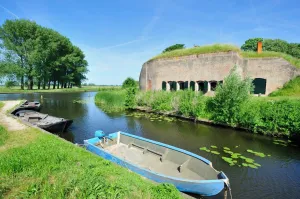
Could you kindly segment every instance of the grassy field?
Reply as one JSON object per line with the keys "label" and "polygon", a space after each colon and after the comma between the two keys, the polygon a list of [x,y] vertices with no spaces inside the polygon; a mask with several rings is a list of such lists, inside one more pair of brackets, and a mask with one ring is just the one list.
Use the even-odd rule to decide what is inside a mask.
{"label": "grassy field", "polygon": [[276,52],[271,52],[265,51],[259,54],[255,52],[251,52],[241,51],[239,47],[233,45],[225,44],[212,44],[214,45],[209,45],[190,48],[176,50],[168,52],[162,53],[150,59],[149,61],[164,58],[168,58],[185,56],[192,55],[211,53],[226,52],[232,51],[237,52],[243,57],[248,58],[263,58],[280,57],[286,60],[296,67],[300,69],[300,59],[298,59],[290,55],[284,53]]}
{"label": "grassy field", "polygon": [[118,89],[121,87],[119,86],[84,86],[80,88],[78,87],[69,88],[61,89],[45,89],[47,90],[40,89],[38,90],[35,86],[33,90],[29,90],[25,89],[26,90],[21,90],[20,87],[7,88],[3,86],[0,86],[0,93],[37,93],[56,92],[83,92],[94,91],[107,90]]}
{"label": "grassy field", "polygon": [[4,127],[0,126],[0,198],[101,198],[181,198],[180,192],[178,192],[174,186],[166,184],[157,185],[126,169],[103,159],[89,152],[82,148],[78,147],[51,134],[47,134],[37,129],[31,128],[18,132],[14,131],[8,132]]}

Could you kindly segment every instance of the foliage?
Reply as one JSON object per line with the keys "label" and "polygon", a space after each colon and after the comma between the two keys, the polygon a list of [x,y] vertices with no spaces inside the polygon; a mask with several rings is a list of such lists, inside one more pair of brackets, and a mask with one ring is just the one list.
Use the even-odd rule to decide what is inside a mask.
{"label": "foliage", "polygon": [[125,101],[126,91],[124,90],[112,90],[110,91],[102,91],[98,92],[95,96],[95,103],[101,107],[104,111],[109,112],[116,112],[125,110]]}
{"label": "foliage", "polygon": [[197,93],[194,91],[190,90],[188,91],[183,91],[180,97],[179,104],[179,114],[181,114],[185,116],[191,116],[197,118],[201,117],[205,117],[206,100],[205,99],[202,95],[201,93]]}
{"label": "foliage", "polygon": [[231,51],[240,52],[240,51],[239,47],[233,45],[223,44],[213,44],[215,45],[211,45],[196,47],[184,49],[175,50],[168,52],[163,53],[154,57],[151,59],[149,60],[154,60],[162,58],[166,58],[179,57],[184,56],[201,54],[210,53],[227,52]]}
{"label": "foliage", "polygon": [[124,89],[132,87],[136,87],[137,86],[136,81],[132,78],[129,77],[123,82],[122,87]]}
{"label": "foliage", "polygon": [[5,82],[5,86],[6,88],[10,88],[16,86],[17,84],[17,82],[13,80],[9,80]]}
{"label": "foliage", "polygon": [[257,51],[257,43],[258,41],[262,41],[263,43],[263,51],[279,52],[282,53],[288,54],[296,58],[300,58],[300,44],[298,43],[289,43],[286,41],[279,39],[269,39],[257,38],[253,38],[245,41],[245,42],[241,47],[242,50],[247,51]]}
{"label": "foliage", "polygon": [[295,78],[286,83],[285,83],[283,87],[273,92],[268,96],[270,96],[274,97],[275,96],[300,96],[300,78],[299,76]]}
{"label": "foliage", "polygon": [[131,109],[135,108],[136,104],[136,96],[135,96],[137,92],[137,88],[135,87],[129,87],[126,89],[125,104],[126,109]]}
{"label": "foliage", "polygon": [[[21,141],[27,138],[27,143],[17,146],[19,143],[14,137],[19,137],[22,132],[9,132],[7,137],[2,143],[0,157],[0,191],[1,197],[8,198],[158,198],[168,198],[170,195],[173,198],[180,198],[180,192],[175,189],[173,185],[157,185],[145,179],[134,173],[130,172],[125,168],[112,164],[108,161],[87,151],[81,147],[77,147],[73,144],[60,139],[52,134],[46,134],[41,132],[36,129],[28,129]],[[0,138],[4,134],[0,126]]]}
{"label": "foliage", "polygon": [[247,40],[246,40],[244,44],[241,47],[242,50],[247,51],[255,51],[256,53],[257,49],[257,44],[259,41],[263,41],[263,38],[252,38]]}
{"label": "foliage", "polygon": [[240,125],[249,129],[254,132],[258,132],[266,134],[280,135],[284,135],[291,136],[297,134],[299,134],[300,130],[300,110],[299,112],[300,101],[292,99],[274,100],[269,99],[263,100],[253,98],[246,101],[242,104],[241,109],[239,113],[238,120]]}
{"label": "foliage", "polygon": [[183,44],[177,44],[167,47],[164,51],[163,49],[163,53],[172,51],[182,49],[186,48],[185,47],[185,45]]}
{"label": "foliage", "polygon": [[212,118],[215,122],[220,123],[224,123],[228,124],[232,126],[236,126],[238,121],[238,114],[240,110],[241,104],[250,97],[250,92],[252,88],[252,83],[250,79],[245,77],[244,81],[237,72],[235,66],[228,76],[224,80],[224,84],[218,85],[216,89],[215,96],[211,101],[210,106],[212,107],[209,107],[212,113]]}
{"label": "foliage", "polygon": [[72,44],[69,39],[63,36],[54,30],[40,26],[34,22],[29,20],[19,19],[21,20],[6,20],[0,28],[0,39],[3,45],[3,48],[1,52],[3,59],[1,62],[6,69],[5,75],[12,75],[20,81],[21,89],[23,89],[25,85],[25,81],[27,81],[28,89],[32,91],[34,83],[36,83],[40,89],[40,87],[49,89],[52,82],[54,88],[69,88],[74,85],[81,86],[81,82],[86,79],[85,74],[87,71],[87,62],[83,53],[80,49]]}

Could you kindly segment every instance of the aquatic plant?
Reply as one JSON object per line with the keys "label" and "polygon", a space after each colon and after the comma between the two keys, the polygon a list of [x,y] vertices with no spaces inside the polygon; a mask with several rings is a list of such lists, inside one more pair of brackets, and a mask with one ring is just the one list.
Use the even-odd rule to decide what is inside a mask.
{"label": "aquatic plant", "polygon": [[219,148],[217,146],[213,145],[211,145],[211,148]]}
{"label": "aquatic plant", "polygon": [[224,150],[230,151],[230,148],[226,147],[223,147]]}
{"label": "aquatic plant", "polygon": [[246,151],[260,157],[264,157],[267,156],[263,153],[261,152],[257,152],[249,149]]}
{"label": "aquatic plant", "polygon": [[217,155],[221,154],[217,151],[209,151],[212,153]]}

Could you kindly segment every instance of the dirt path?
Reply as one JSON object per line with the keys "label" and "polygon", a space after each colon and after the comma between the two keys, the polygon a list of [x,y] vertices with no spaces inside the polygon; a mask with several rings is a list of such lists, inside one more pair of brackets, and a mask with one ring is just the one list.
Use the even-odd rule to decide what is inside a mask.
{"label": "dirt path", "polygon": [[7,128],[7,130],[12,131],[24,130],[24,129],[28,128],[26,125],[22,124],[16,119],[12,117],[8,116],[7,111],[12,108],[19,104],[21,102],[19,101],[3,101],[4,105],[3,107],[0,111],[0,124]]}

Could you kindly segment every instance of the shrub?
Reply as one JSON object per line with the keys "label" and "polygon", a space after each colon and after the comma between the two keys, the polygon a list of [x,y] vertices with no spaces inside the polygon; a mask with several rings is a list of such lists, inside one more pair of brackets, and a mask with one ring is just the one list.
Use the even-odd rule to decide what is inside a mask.
{"label": "shrub", "polygon": [[249,94],[252,89],[252,84],[251,79],[247,78],[243,80],[237,72],[235,66],[228,76],[224,80],[224,84],[218,85],[216,89],[216,93],[215,97],[211,100],[209,108],[212,114],[212,118],[215,122],[220,123],[225,123],[232,126],[236,125],[238,121],[238,114],[240,110],[240,107],[243,102],[249,98],[250,94]]}
{"label": "shrub", "polygon": [[204,98],[201,94],[202,93],[195,93],[196,92],[191,90],[187,91],[183,91],[181,95],[180,94],[179,113],[185,116],[190,116],[198,118],[206,114],[204,113],[206,105]]}
{"label": "shrub", "polygon": [[125,101],[125,105],[126,109],[131,109],[135,108],[136,104],[136,98],[135,96],[137,91],[136,87],[130,87],[126,89]]}
{"label": "shrub", "polygon": [[154,110],[165,111],[169,111],[173,109],[172,104],[172,100],[173,98],[171,93],[162,91],[158,91],[153,93],[153,100],[151,104],[151,108]]}
{"label": "shrub", "polygon": [[5,86],[6,88],[10,88],[18,85],[17,84],[17,83],[18,82],[9,80],[5,82]]}
{"label": "shrub", "polygon": [[129,77],[123,82],[122,87],[124,89],[132,87],[136,87],[137,86],[136,81],[132,78]]}
{"label": "shrub", "polygon": [[183,44],[177,44],[170,46],[163,51],[163,53],[171,51],[180,49],[184,49],[185,47],[185,45]]}

